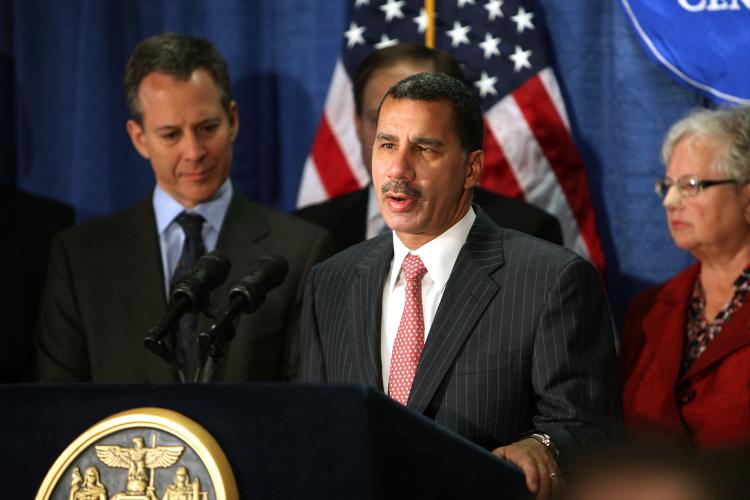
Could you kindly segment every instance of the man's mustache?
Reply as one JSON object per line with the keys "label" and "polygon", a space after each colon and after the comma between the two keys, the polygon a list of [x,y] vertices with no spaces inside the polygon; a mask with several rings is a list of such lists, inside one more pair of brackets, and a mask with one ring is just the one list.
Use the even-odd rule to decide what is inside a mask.
{"label": "man's mustache", "polygon": [[384,182],[381,187],[381,193],[385,194],[389,192],[398,193],[402,193],[410,197],[415,198],[421,198],[421,192],[409,186],[409,184],[404,181],[390,180]]}

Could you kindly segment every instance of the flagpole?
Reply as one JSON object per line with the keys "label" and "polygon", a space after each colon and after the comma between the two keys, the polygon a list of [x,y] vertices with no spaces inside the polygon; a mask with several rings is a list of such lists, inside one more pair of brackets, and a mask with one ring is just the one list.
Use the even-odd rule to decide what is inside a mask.
{"label": "flagpole", "polygon": [[425,8],[427,19],[427,27],[425,35],[425,45],[430,48],[435,48],[435,0],[425,0]]}

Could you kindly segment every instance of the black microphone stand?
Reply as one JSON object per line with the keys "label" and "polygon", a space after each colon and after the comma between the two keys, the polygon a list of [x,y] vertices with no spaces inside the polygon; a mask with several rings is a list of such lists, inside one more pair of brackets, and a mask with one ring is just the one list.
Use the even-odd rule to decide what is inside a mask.
{"label": "black microphone stand", "polygon": [[186,383],[186,378],[173,352],[165,342],[166,337],[173,338],[179,319],[191,305],[191,299],[183,294],[175,295],[175,302],[178,307],[171,308],[168,314],[162,319],[158,325],[149,329],[144,339],[144,345],[147,349],[161,358],[171,366],[177,372],[179,383]]}
{"label": "black microphone stand", "polygon": [[288,263],[282,255],[272,254],[261,257],[248,275],[235,282],[229,289],[230,304],[221,314],[218,320],[198,336],[199,352],[199,362],[194,378],[194,382],[210,382],[217,366],[225,357],[230,341],[235,335],[234,323],[237,317],[242,313],[250,314],[256,311],[265,300],[267,292],[281,285],[285,278],[288,271]]}
{"label": "black microphone stand", "polygon": [[172,350],[164,343],[164,338],[168,335],[172,335],[175,329],[175,326],[165,331],[158,326],[150,329],[147,334],[144,340],[144,344],[147,349],[161,358],[171,366],[177,372],[179,383],[186,383],[186,378]]}
{"label": "black microphone stand", "polygon": [[149,330],[144,339],[144,346],[149,350],[167,362],[177,373],[180,383],[186,383],[185,371],[179,365],[173,352],[165,342],[166,337],[173,338],[180,318],[187,313],[204,314],[213,320],[215,317],[210,309],[209,292],[225,281],[229,273],[231,265],[228,257],[219,250],[215,250],[198,259],[191,273],[177,282],[171,292],[172,303],[168,307],[167,313],[161,320],[158,325]]}
{"label": "black microphone stand", "polygon": [[[159,326],[151,328],[144,339],[144,345],[153,353],[160,357],[172,367],[177,373],[179,383],[187,383],[187,379],[184,372],[177,361],[174,353],[165,342],[165,338],[173,338],[178,324],[172,324],[169,328],[164,329]],[[216,315],[212,307],[208,303],[203,307],[199,308],[196,314],[202,314],[208,318],[215,321]],[[193,381],[196,382],[204,362],[199,356],[198,368]]]}
{"label": "black microphone stand", "polygon": [[235,296],[219,319],[197,337],[199,350],[198,361],[198,366],[194,375],[193,382],[207,383],[211,381],[217,365],[225,358],[230,340],[235,336],[234,322],[237,317],[244,309],[246,305],[244,299]]}

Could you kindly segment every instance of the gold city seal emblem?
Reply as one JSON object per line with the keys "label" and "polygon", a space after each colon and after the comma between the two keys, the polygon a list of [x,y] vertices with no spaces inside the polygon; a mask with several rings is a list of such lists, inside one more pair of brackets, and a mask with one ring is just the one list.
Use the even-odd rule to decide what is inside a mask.
{"label": "gold city seal emblem", "polygon": [[233,473],[223,453],[211,435],[197,423],[174,411],[156,408],[142,408],[116,414],[94,425],[80,436],[61,454],[46,476],[36,496],[37,500],[234,500],[238,495]]}

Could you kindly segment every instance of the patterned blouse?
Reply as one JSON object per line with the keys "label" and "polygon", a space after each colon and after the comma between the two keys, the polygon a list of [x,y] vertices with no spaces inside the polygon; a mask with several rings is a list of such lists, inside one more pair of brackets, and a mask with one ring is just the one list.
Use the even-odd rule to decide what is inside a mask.
{"label": "patterned blouse", "polygon": [[703,289],[699,279],[696,280],[687,312],[687,334],[683,359],[683,371],[687,370],[698,357],[702,354],[713,339],[718,336],[723,326],[742,305],[750,288],[750,266],[747,266],[734,283],[734,293],[732,298],[717,314],[714,320],[710,322],[704,319],[705,297]]}

